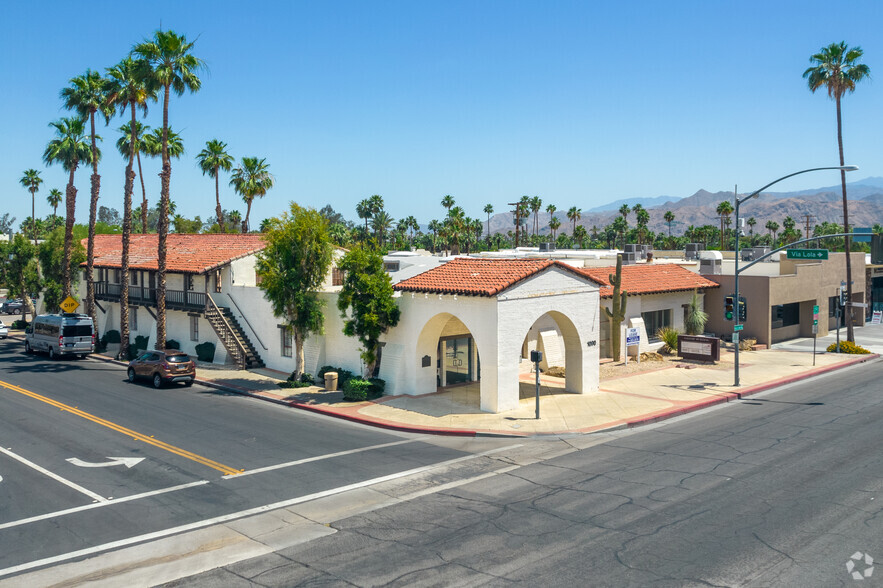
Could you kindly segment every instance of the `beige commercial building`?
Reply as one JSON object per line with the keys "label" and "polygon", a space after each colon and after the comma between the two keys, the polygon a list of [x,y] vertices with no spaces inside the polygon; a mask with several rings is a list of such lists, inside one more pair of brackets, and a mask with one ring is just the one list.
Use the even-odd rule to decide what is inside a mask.
{"label": "beige commercial building", "polygon": [[[845,253],[830,252],[828,260],[788,260],[783,252],[779,261],[757,263],[739,276],[740,295],[746,299],[747,316],[741,338],[752,338],[765,345],[800,337],[812,337],[813,307],[819,306],[818,336],[825,336],[838,325],[835,316],[837,297],[841,282],[845,280]],[[724,319],[724,297],[734,294],[734,260],[724,260],[720,275],[705,274],[706,277],[720,284],[722,288],[706,291],[705,307],[710,316],[706,330],[728,339],[733,331],[733,322]],[[864,253],[852,253],[853,303],[865,303],[866,278]],[[863,326],[865,319],[865,308],[855,307],[851,309],[854,325]]]}

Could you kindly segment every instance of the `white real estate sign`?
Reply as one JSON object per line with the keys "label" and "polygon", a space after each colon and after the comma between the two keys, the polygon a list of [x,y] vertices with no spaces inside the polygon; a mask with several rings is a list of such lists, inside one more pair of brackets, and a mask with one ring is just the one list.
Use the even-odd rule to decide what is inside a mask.
{"label": "white real estate sign", "polygon": [[871,324],[879,325],[879,324],[883,323],[883,311],[874,311],[872,315]]}

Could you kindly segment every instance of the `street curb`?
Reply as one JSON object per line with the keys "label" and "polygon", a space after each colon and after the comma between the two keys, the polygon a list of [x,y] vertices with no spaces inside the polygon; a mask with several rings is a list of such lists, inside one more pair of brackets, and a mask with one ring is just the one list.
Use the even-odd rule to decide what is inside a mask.
{"label": "street curb", "polygon": [[[724,392],[714,398],[625,421],[603,428],[590,428],[534,433],[512,433],[490,430],[453,429],[400,424],[388,421],[372,419],[304,403],[300,403],[266,396],[243,389],[196,377],[195,383],[211,388],[321,415],[373,427],[408,433],[458,437],[508,438],[553,437],[568,434],[583,434],[623,430],[656,423],[721,404],[741,399],[768,390],[838,370],[869,362],[880,358],[880,354],[869,354],[841,363],[817,368],[794,375],[781,378],[732,392]],[[123,366],[129,364],[98,354],[90,354],[90,358]]]}

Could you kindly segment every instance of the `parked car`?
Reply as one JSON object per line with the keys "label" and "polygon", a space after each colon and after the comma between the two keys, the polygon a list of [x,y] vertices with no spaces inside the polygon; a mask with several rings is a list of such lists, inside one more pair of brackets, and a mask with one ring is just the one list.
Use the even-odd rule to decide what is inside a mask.
{"label": "parked car", "polygon": [[62,314],[38,315],[25,330],[25,353],[31,353],[36,351],[47,352],[51,360],[68,355],[83,358],[95,350],[96,337],[92,318],[85,314],[64,313]]}
{"label": "parked car", "polygon": [[22,300],[18,299],[14,299],[5,301],[0,308],[0,312],[7,314],[15,314],[20,313],[22,308],[23,304]]}
{"label": "parked car", "polygon": [[0,339],[6,339],[8,336],[8,328],[1,320],[0,322]]}
{"label": "parked car", "polygon": [[183,382],[185,386],[191,386],[196,376],[196,368],[195,364],[188,355],[178,350],[168,349],[163,351],[145,351],[129,363],[127,374],[129,382],[133,382],[140,377],[149,378],[155,388],[160,388],[169,383]]}

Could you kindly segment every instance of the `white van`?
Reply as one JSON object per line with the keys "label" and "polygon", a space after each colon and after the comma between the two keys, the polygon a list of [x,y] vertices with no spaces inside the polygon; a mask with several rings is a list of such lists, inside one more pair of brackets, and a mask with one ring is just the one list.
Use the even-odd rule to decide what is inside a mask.
{"label": "white van", "polygon": [[95,333],[92,318],[85,314],[64,313],[62,314],[38,315],[27,328],[25,334],[25,352],[30,353],[39,351],[48,353],[51,360],[67,355],[71,355],[82,358],[95,351]]}

